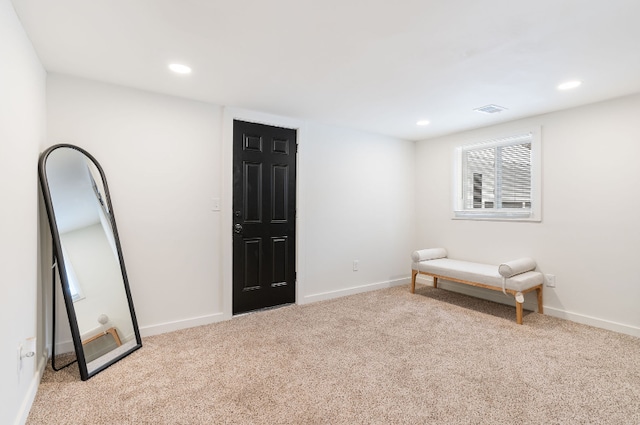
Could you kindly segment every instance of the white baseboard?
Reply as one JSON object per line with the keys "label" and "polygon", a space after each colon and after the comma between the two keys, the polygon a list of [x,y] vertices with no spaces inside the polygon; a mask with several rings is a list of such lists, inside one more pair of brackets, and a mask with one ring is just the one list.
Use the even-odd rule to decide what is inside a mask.
{"label": "white baseboard", "polygon": [[408,284],[410,281],[410,277],[404,278],[370,284],[327,292],[305,296],[297,302],[300,304],[304,304],[336,298],[375,290]]}
{"label": "white baseboard", "polygon": [[225,320],[226,316],[222,313],[215,313],[209,315],[169,322],[148,326],[140,327],[140,332],[142,337],[151,336],[189,328],[199,326],[215,323]]}
{"label": "white baseboard", "polygon": [[[564,310],[543,305],[545,314],[567,320],[596,327],[634,336],[640,337],[640,328],[607,320],[570,312]],[[463,294],[500,303],[515,306],[515,302],[512,296],[507,297],[503,294],[497,291],[485,290],[481,288],[449,281],[440,281],[438,286],[445,290],[449,290]],[[535,292],[525,295],[525,300],[524,307],[526,310],[537,311],[537,301]],[[433,286],[433,282],[431,278],[426,276],[418,276],[417,283]]]}
{"label": "white baseboard", "polygon": [[555,308],[545,306],[545,314],[556,317],[591,326],[609,330],[620,333],[626,334],[637,337],[640,337],[640,328],[633,326],[610,321],[581,314],[570,312]]}
{"label": "white baseboard", "polygon": [[15,421],[15,425],[21,425],[25,424],[34,401],[37,394],[37,391],[43,375],[48,358],[47,353],[44,353],[39,359],[36,365],[36,369],[33,375],[26,394]]}
{"label": "white baseboard", "polygon": [[[140,333],[142,337],[152,336],[165,333],[188,328],[219,322],[225,319],[223,312],[209,315],[203,316],[153,325],[140,327]],[[75,352],[75,348],[72,340],[67,340],[56,343],[56,355],[71,352]],[[131,334],[131,338],[133,338],[134,334]]]}

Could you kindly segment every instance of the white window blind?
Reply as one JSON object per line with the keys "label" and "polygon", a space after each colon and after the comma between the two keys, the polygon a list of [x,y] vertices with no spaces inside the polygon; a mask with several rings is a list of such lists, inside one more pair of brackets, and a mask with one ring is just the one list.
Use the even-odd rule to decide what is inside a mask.
{"label": "white window blind", "polygon": [[457,180],[457,200],[454,210],[456,218],[525,218],[531,218],[537,203],[534,176],[534,163],[536,159],[534,152],[535,138],[533,132],[461,147],[457,149],[459,165]]}

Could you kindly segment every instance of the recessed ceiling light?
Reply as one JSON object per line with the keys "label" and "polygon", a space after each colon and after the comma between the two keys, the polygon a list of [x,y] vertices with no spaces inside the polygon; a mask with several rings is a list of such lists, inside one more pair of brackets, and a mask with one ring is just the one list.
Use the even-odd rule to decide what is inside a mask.
{"label": "recessed ceiling light", "polygon": [[421,126],[426,126],[430,124],[430,121],[426,120],[420,120],[416,122],[416,125]]}
{"label": "recessed ceiling light", "polygon": [[185,65],[181,64],[174,63],[169,65],[169,69],[173,71],[174,72],[181,74],[190,74],[192,70],[191,69],[190,67]]}
{"label": "recessed ceiling light", "polygon": [[575,80],[573,81],[568,81],[558,85],[557,89],[560,90],[567,90],[575,88],[581,85],[582,81]]}

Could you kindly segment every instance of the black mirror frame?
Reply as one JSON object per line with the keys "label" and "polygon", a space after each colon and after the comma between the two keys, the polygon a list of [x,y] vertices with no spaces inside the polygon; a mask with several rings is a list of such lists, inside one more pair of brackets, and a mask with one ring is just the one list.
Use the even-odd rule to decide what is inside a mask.
{"label": "black mirror frame", "polygon": [[[64,298],[79,370],[82,381],[86,380],[142,347],[142,343],[128,280],[111,200],[106,178],[103,169],[95,158],[85,150],[77,146],[69,144],[57,144],[46,149],[40,156],[38,166],[39,181],[46,210],[52,239],[53,251]],[[54,212],[46,171],[46,160],[53,151],[60,148],[71,148],[81,153],[93,163],[99,171],[104,189],[109,215],[109,219],[112,229],[116,247],[129,309],[136,340],[136,345],[127,351],[117,356],[90,372],[88,370],[74,306],[70,289],[63,257],[60,238]],[[52,312],[55,314],[55,304]],[[52,346],[56,343],[54,339]]]}

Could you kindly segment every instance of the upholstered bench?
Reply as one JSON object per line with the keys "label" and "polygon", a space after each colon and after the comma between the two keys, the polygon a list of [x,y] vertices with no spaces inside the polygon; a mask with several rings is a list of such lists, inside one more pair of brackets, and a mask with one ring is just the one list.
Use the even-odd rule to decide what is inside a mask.
{"label": "upholstered bench", "polygon": [[434,248],[412,252],[412,261],[411,293],[415,293],[415,282],[418,274],[427,275],[433,277],[433,286],[437,289],[438,279],[443,279],[492,290],[500,291],[514,296],[516,300],[516,323],[522,325],[524,294],[535,290],[537,294],[538,313],[543,314],[542,293],[544,279],[542,273],[535,271],[536,263],[532,258],[522,258],[504,263],[498,266],[451,259],[447,258],[447,251],[443,248]]}

